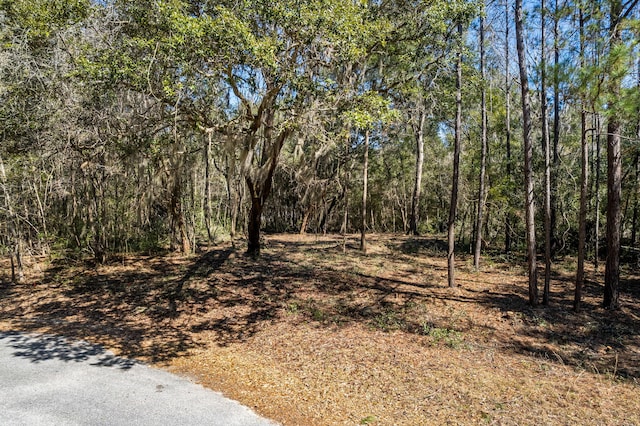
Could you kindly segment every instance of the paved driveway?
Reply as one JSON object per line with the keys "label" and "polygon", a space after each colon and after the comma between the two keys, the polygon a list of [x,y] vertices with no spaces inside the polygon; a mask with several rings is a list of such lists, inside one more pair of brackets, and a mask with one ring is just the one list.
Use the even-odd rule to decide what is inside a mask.
{"label": "paved driveway", "polygon": [[132,360],[115,356],[101,347],[83,342],[72,342],[58,336],[0,332],[0,425],[219,425],[266,426],[275,424],[260,417],[245,407],[186,379]]}

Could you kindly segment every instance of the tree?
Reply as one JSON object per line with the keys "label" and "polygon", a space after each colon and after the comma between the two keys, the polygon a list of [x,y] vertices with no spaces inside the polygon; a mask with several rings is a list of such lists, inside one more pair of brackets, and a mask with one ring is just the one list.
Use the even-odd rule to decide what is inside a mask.
{"label": "tree", "polygon": [[364,254],[367,251],[366,240],[367,212],[368,181],[369,157],[369,141],[370,133],[368,129],[364,132],[364,138],[363,145],[364,149],[363,158],[363,181],[362,198],[361,221],[361,230],[360,249]]}
{"label": "tree", "polygon": [[22,253],[27,250],[45,254],[49,252],[50,244],[51,215],[49,210],[57,196],[52,186],[59,181],[56,171],[60,141],[67,129],[59,124],[66,119],[67,105],[74,104],[75,99],[67,97],[70,91],[65,89],[64,76],[71,70],[63,42],[74,31],[73,27],[87,16],[89,5],[85,0],[68,0],[56,2],[48,0],[24,1],[0,1],[0,186],[0,225],[3,229],[0,246],[5,245],[11,255],[12,275],[16,280],[20,280]]}
{"label": "tree", "polygon": [[[456,287],[455,278],[455,222],[456,218],[459,180],[459,168],[462,133],[462,49],[460,47],[457,53],[456,68],[456,90],[455,94],[456,106],[454,136],[453,171],[448,226],[448,252],[447,256],[448,262],[448,283],[449,287]],[[462,23],[458,22],[458,34],[461,40],[463,35]]]}
{"label": "tree", "polygon": [[[580,310],[581,306],[582,290],[584,286],[584,263],[585,257],[586,235],[587,205],[588,173],[588,154],[587,131],[587,106],[583,95],[580,103],[581,113],[580,112],[581,160],[580,199],[580,208],[578,224],[579,228],[578,239],[578,255],[575,290],[573,307],[576,312]],[[582,7],[579,8],[580,53],[580,66],[583,70],[586,65],[585,56],[585,20]]]}
{"label": "tree", "polygon": [[371,131],[377,127],[391,122],[398,117],[398,112],[392,108],[390,102],[378,94],[372,91],[368,91],[355,98],[350,109],[345,112],[345,118],[347,123],[353,128],[358,129],[355,133],[357,138],[359,138],[359,131],[364,130],[362,142],[363,150],[363,182],[361,212],[361,227],[360,250],[366,254],[367,201],[368,193],[369,150]]}
{"label": "tree", "polygon": [[606,229],[607,243],[607,257],[605,271],[605,281],[603,307],[610,309],[619,309],[619,286],[620,264],[621,229],[622,166],[621,137],[622,119],[621,121],[622,107],[620,98],[622,80],[626,72],[627,57],[622,37],[622,27],[623,21],[634,9],[638,2],[637,0],[628,1],[624,6],[621,0],[610,0],[609,29],[609,74],[607,83],[608,107],[607,138],[607,225]]}
{"label": "tree", "polygon": [[[634,162],[635,168],[635,181],[634,202],[632,224],[631,244],[635,247],[637,240],[637,232],[640,210],[640,149],[637,149]],[[636,90],[640,93],[640,59],[639,57],[636,64],[637,70]],[[636,136],[639,141],[640,139],[640,102],[638,105],[638,121],[636,125]],[[640,265],[640,255],[638,258],[638,262]]]}
{"label": "tree", "polygon": [[487,148],[488,144],[487,139],[487,129],[488,125],[487,120],[486,92],[485,83],[486,79],[485,58],[485,39],[484,4],[480,19],[480,53],[481,91],[481,152],[477,208],[476,223],[476,238],[474,256],[474,269],[479,269],[481,249],[482,249],[482,230],[485,196],[485,183]]}
{"label": "tree", "polygon": [[518,60],[520,76],[523,128],[524,172],[525,206],[526,230],[526,238],[528,269],[529,297],[529,303],[534,306],[538,303],[537,269],[536,262],[535,214],[533,175],[533,147],[531,141],[531,118],[527,67],[525,53],[522,0],[516,0],[515,6],[516,20],[516,43],[518,55]]}
{"label": "tree", "polygon": [[[551,242],[550,257],[558,250],[557,231],[558,199],[558,171],[560,163],[559,149],[560,145],[560,71],[560,13],[558,0],[554,0],[553,33],[554,37],[553,48],[554,55],[553,76],[553,145],[552,166],[550,172],[550,190],[549,211],[547,214],[547,201],[545,198],[545,221],[548,214],[549,216],[549,231]],[[547,278],[545,269],[545,287],[547,284]],[[547,179],[545,174],[545,188]],[[547,232],[545,227],[545,238]],[[546,244],[545,246],[545,257],[546,255]]]}
{"label": "tree", "polygon": [[424,129],[426,117],[426,112],[421,109],[419,109],[415,127],[414,126],[416,150],[415,168],[414,187],[411,203],[411,210],[409,228],[408,232],[414,235],[419,235],[418,229],[419,209],[420,197],[422,189],[422,179],[424,159]]}
{"label": "tree", "polygon": [[[507,182],[511,184],[512,172],[511,137],[511,95],[510,90],[511,86],[510,67],[510,39],[509,35],[510,21],[510,1],[506,0],[504,5],[505,7],[505,60],[504,79],[505,85],[504,89],[505,93],[505,146],[506,156],[505,161],[506,165],[505,169]],[[512,216],[511,206],[508,204],[505,216],[504,241],[504,249],[505,253],[511,252]]]}
{"label": "tree", "polygon": [[541,5],[541,98],[542,135],[544,150],[545,174],[544,209],[545,251],[545,270],[543,296],[542,304],[547,305],[549,302],[551,267],[552,221],[551,194],[551,174],[550,151],[550,142],[548,121],[546,83],[546,49],[545,28],[546,24],[545,19],[546,13],[545,2],[542,0]]}

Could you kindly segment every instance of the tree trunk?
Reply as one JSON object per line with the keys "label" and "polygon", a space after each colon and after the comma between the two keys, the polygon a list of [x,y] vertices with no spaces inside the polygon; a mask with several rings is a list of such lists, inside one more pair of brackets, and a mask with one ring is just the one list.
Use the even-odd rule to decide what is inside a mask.
{"label": "tree trunk", "polygon": [[416,130],[416,165],[414,181],[414,189],[412,199],[409,233],[413,235],[418,235],[419,207],[421,191],[424,156],[424,126],[426,115],[422,109],[419,113],[418,123]]}
{"label": "tree trunk", "polygon": [[[320,222],[319,227],[323,234],[327,234],[327,223],[337,203],[339,197],[338,196],[334,196],[331,200],[328,207],[325,207],[324,213]],[[344,190],[343,193],[344,195]]]}
{"label": "tree trunk", "polygon": [[[506,167],[506,177],[509,184],[511,183],[512,170],[511,159],[511,114],[510,91],[511,84],[510,69],[510,61],[509,57],[510,53],[509,44],[510,46],[509,29],[511,24],[509,11],[510,2],[507,0],[505,2],[505,129]],[[504,247],[505,253],[511,252],[511,233],[512,215],[510,202],[507,202],[505,218],[505,228]]]}
{"label": "tree trunk", "polygon": [[559,60],[560,56],[559,33],[559,25],[558,0],[555,0],[554,11],[555,9],[554,24],[554,60],[553,77],[554,109],[553,132],[553,154],[551,176],[550,222],[551,254],[555,253],[558,249],[558,241],[556,229],[557,228],[558,202],[558,183],[557,174],[559,166],[559,149],[560,127],[560,93]]}
{"label": "tree trunk", "polygon": [[[462,54],[458,51],[456,66],[456,107],[454,152],[452,186],[448,225],[448,283],[449,287],[456,287],[455,276],[455,221],[457,210],[458,187],[459,181],[459,166],[461,143],[462,98],[461,92],[462,78]],[[458,22],[458,33],[462,36],[462,25]]]}
{"label": "tree trunk", "polygon": [[619,279],[619,267],[621,236],[620,232],[621,220],[621,161],[620,138],[620,123],[616,117],[610,117],[607,127],[607,211],[606,217],[607,253],[605,271],[605,282],[603,307],[610,309],[617,309],[619,305],[618,295]]}
{"label": "tree trunk", "polygon": [[[93,206],[93,215],[90,219],[90,226],[93,237],[90,246],[93,252],[95,261],[100,264],[104,263],[107,258],[107,251],[105,223],[106,216],[104,183],[105,179],[104,175],[94,170],[94,175],[89,177],[91,188],[91,200],[90,202]],[[101,158],[99,163],[104,164],[104,158]]]}
{"label": "tree trunk", "polygon": [[[587,202],[588,176],[588,151],[586,122],[587,118],[586,113],[586,102],[583,97],[581,104],[581,174],[579,224],[578,247],[578,256],[575,291],[573,307],[576,312],[580,311],[581,306],[582,292],[584,285],[584,263],[585,257],[586,235]],[[579,16],[580,40],[580,65],[583,70],[585,66],[584,53],[584,20],[583,11],[580,7]]]}
{"label": "tree trunk", "polygon": [[[244,176],[251,200],[251,206],[248,217],[247,229],[248,237],[247,255],[254,257],[260,256],[260,233],[262,222],[262,215],[265,203],[269,196],[273,185],[273,177],[278,163],[281,150],[285,141],[293,130],[289,128],[283,128],[276,135],[275,128],[276,113],[275,108],[271,103],[276,99],[270,96],[267,100],[262,101],[261,108],[267,104],[262,113],[253,118],[251,133],[247,134],[244,170]],[[253,164],[255,151],[259,151],[260,158]],[[267,91],[275,96],[276,92],[273,88]],[[257,140],[262,140],[262,145],[257,147]],[[257,132],[261,129],[261,134],[259,138]]]}
{"label": "tree trunk", "polygon": [[251,203],[251,207],[249,213],[249,217],[247,229],[248,237],[248,243],[247,254],[251,256],[259,256],[261,247],[260,240],[260,234],[261,222],[263,207],[263,200],[258,196],[252,195],[256,193],[255,188],[251,188],[254,184],[247,182],[250,187],[250,193],[252,194]]}
{"label": "tree trunk", "polygon": [[542,137],[544,146],[545,166],[545,186],[544,209],[545,250],[545,268],[543,298],[542,303],[547,306],[549,302],[551,268],[552,211],[551,204],[551,175],[550,152],[550,143],[547,105],[546,82],[546,57],[545,22],[546,12],[544,0],[541,0],[541,86],[541,104],[542,126]]}
{"label": "tree trunk", "polygon": [[[632,223],[631,243],[634,248],[637,242],[637,230],[640,206],[640,149],[637,148],[635,158],[635,180],[634,205]],[[637,90],[640,91],[640,59],[637,60]],[[640,139],[640,105],[638,105],[639,110],[638,113],[639,120],[636,129],[636,136],[639,141]],[[638,262],[640,265],[640,255],[638,258]]]}
{"label": "tree trunk", "polygon": [[204,161],[205,165],[205,179],[204,210],[204,220],[208,238],[208,244],[211,245],[213,239],[211,225],[211,196],[210,173],[211,160],[212,132],[208,131],[207,134],[207,139],[205,142]]}
{"label": "tree trunk", "polygon": [[482,228],[485,198],[485,180],[486,168],[487,146],[487,117],[486,94],[485,82],[486,78],[485,61],[485,47],[484,8],[483,2],[483,11],[481,11],[480,26],[480,55],[481,81],[482,86],[481,97],[481,151],[480,168],[476,225],[476,235],[474,257],[474,267],[477,271],[479,268],[482,245]]}
{"label": "tree trunk", "polygon": [[[618,101],[621,85],[621,78],[615,67],[623,64],[614,63],[610,78],[608,90],[611,113],[608,118],[607,131],[607,226],[606,230],[607,240],[607,255],[605,271],[605,281],[603,307],[610,309],[619,309],[619,290],[621,230],[622,163],[621,152],[621,126]],[[611,54],[618,49],[622,42],[619,24],[622,16],[622,2],[618,0],[612,0],[610,12],[610,50]]]}
{"label": "tree trunk", "polygon": [[343,252],[346,252],[347,231],[348,227],[348,219],[349,197],[349,192],[347,188],[345,188],[344,199],[344,203],[343,220],[341,228],[341,232],[343,236]]}
{"label": "tree trunk", "polygon": [[600,189],[601,171],[601,148],[600,119],[598,114],[594,114],[595,125],[596,151],[595,182],[595,219],[594,256],[593,260],[594,264],[594,268],[597,272],[599,268],[599,258],[600,246],[599,242],[600,232],[600,217],[601,201],[599,187]]}
{"label": "tree trunk", "polygon": [[363,172],[363,194],[362,199],[361,222],[361,230],[360,249],[363,253],[367,253],[366,240],[366,225],[367,203],[368,177],[368,162],[369,140],[369,130],[365,130],[364,147]]}
{"label": "tree trunk", "polygon": [[302,218],[301,224],[299,230],[299,235],[303,235],[307,233],[306,232],[308,224],[308,220],[312,212],[314,207],[313,204],[310,204],[305,211]]}
{"label": "tree trunk", "polygon": [[189,255],[191,252],[191,246],[188,234],[185,216],[182,204],[182,186],[181,177],[175,175],[175,180],[171,194],[170,209],[173,223],[175,231],[178,233],[181,246],[181,250],[184,255]]}
{"label": "tree trunk", "polygon": [[[262,155],[269,155],[269,158],[263,161],[261,168],[257,169],[254,177],[250,174],[244,177],[251,199],[251,207],[249,213],[247,226],[248,240],[247,255],[255,257],[260,256],[260,235],[262,215],[265,203],[271,191],[273,182],[273,177],[278,161],[280,151],[285,140],[290,133],[290,129],[284,129],[272,143],[271,147],[272,153]],[[273,116],[268,114],[267,121],[267,126],[273,126]],[[270,139],[271,135],[266,131],[265,138]]]}
{"label": "tree trunk", "polygon": [[[631,245],[635,248],[637,241],[637,233],[638,219],[640,207],[640,153],[636,152],[634,163],[635,177],[635,190],[633,195],[634,199],[633,212],[632,216],[631,237]],[[637,136],[640,141],[640,126],[638,126],[638,134]]]}
{"label": "tree trunk", "polygon": [[581,114],[581,174],[580,197],[579,227],[578,254],[578,260],[576,278],[576,284],[574,302],[573,306],[575,311],[579,311],[581,303],[582,290],[584,286],[584,266],[586,239],[587,194],[588,180],[588,147],[586,137],[586,112],[583,107]]}
{"label": "tree trunk", "polygon": [[528,266],[529,298],[529,303],[533,306],[537,305],[538,299],[536,252],[535,223],[535,213],[533,175],[533,149],[530,134],[531,125],[527,67],[525,55],[522,0],[516,0],[516,41],[518,56],[521,90],[523,122],[524,171],[525,206],[527,250]]}
{"label": "tree trunk", "polygon": [[[341,227],[341,232],[343,236],[343,252],[346,252],[346,247],[348,227],[349,194],[350,169],[345,166],[345,172],[344,193],[344,204],[343,219]],[[347,136],[345,146],[345,158],[349,158],[351,141],[349,136]]]}

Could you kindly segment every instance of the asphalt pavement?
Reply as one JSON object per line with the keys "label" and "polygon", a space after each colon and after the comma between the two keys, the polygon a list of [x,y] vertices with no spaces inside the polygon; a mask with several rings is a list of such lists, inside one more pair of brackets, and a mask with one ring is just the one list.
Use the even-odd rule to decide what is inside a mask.
{"label": "asphalt pavement", "polygon": [[248,408],[187,379],[133,360],[119,357],[99,346],[80,341],[71,341],[60,336],[28,334],[16,332],[0,332],[0,425],[165,425],[275,426],[273,422],[260,417]]}

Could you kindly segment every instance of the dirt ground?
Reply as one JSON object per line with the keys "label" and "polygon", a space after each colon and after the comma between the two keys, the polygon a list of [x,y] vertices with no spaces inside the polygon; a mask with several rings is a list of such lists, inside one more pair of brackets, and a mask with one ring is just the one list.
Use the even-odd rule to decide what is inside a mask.
{"label": "dirt ground", "polygon": [[186,259],[176,255],[124,256],[99,266],[67,259],[29,260],[26,283],[16,285],[8,283],[8,262],[3,261],[0,282],[0,329],[57,333],[103,344],[120,355],[133,356],[191,377],[285,425],[406,425],[439,424],[562,425],[640,425],[640,276],[623,270],[621,289],[622,310],[611,312],[600,308],[603,277],[589,266],[582,313],[571,312],[575,262],[568,258],[554,265],[550,306],[531,308],[526,304],[527,287],[523,258],[485,255],[480,272],[473,271],[470,256],[457,255],[457,289],[447,288],[445,244],[436,238],[393,235],[370,235],[367,255],[357,251],[357,237],[325,236],[269,235],[260,259],[245,258],[242,249],[223,244]]}

